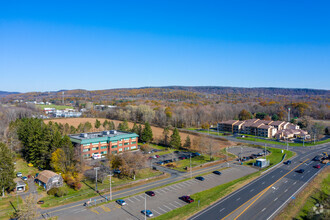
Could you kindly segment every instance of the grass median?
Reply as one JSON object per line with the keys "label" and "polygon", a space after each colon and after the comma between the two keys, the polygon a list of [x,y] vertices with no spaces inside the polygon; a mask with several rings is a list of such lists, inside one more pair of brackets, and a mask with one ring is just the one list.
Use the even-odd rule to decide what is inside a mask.
{"label": "grass median", "polygon": [[[281,142],[274,140],[269,140],[261,139],[253,137],[246,137],[244,138],[240,137],[236,137],[236,139],[240,139],[244,140],[257,142],[269,144],[281,145],[286,146],[287,144],[285,142]],[[288,145],[291,146],[297,147],[301,147],[305,146],[306,147],[313,146],[321,144],[328,143],[330,142],[330,139],[325,139],[327,140],[317,141],[315,143],[305,142],[304,144],[302,143],[289,143]]]}

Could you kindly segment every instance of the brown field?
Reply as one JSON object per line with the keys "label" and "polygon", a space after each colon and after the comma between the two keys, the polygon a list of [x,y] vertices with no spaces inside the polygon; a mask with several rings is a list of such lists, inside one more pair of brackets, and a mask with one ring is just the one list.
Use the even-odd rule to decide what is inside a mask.
{"label": "brown field", "polygon": [[[96,118],[61,118],[57,119],[49,119],[45,120],[45,124],[51,121],[64,124],[67,123],[71,126],[71,125],[77,128],[80,123],[84,123],[89,122],[94,126],[94,125]],[[156,143],[160,140],[162,139],[163,134],[163,128],[152,126],[151,127],[153,131],[154,140]],[[229,141],[214,140],[215,143],[219,146],[219,150],[226,147],[235,145],[237,144]],[[185,132],[180,132],[181,139],[183,144],[188,134],[184,133]],[[189,133],[190,138],[193,144],[193,140],[199,137],[198,135],[190,134]],[[119,126],[117,125],[123,121],[115,120],[110,120],[114,122],[116,127]],[[100,129],[96,129],[94,127],[92,131],[101,131],[103,127],[101,125]],[[102,124],[106,119],[102,118],[97,118]],[[130,129],[133,125],[133,123],[132,122],[128,122]]]}

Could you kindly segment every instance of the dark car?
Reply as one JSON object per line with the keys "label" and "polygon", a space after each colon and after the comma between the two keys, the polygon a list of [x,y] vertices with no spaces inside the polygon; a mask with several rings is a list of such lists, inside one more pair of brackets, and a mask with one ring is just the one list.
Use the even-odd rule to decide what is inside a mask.
{"label": "dark car", "polygon": [[36,203],[39,204],[44,204],[44,201],[42,200],[40,200]]}
{"label": "dark car", "polygon": [[126,202],[124,200],[120,199],[115,201],[117,202],[116,203],[122,206],[126,205]]}
{"label": "dark car", "polygon": [[313,167],[319,169],[321,168],[320,164],[318,164]]}
{"label": "dark car", "polygon": [[157,163],[157,164],[162,165],[164,165],[164,162],[162,161],[158,162]]}
{"label": "dark car", "polygon": [[190,196],[183,196],[181,197],[180,198],[180,199],[188,203],[190,203],[194,202],[194,198],[193,200]]}
{"label": "dark car", "polygon": [[217,175],[221,175],[221,172],[219,171],[213,171],[213,173]]}
{"label": "dark car", "polygon": [[313,161],[320,161],[320,157],[319,156],[315,156],[313,159]]}
{"label": "dark car", "polygon": [[182,160],[187,158],[184,156],[180,156],[179,159]]}
{"label": "dark car", "polygon": [[179,153],[179,151],[174,151],[174,153]]}
{"label": "dark car", "polygon": [[142,210],[141,212],[142,214],[147,216],[148,217],[152,217],[153,215],[153,213],[149,210]]}
{"label": "dark car", "polygon": [[22,180],[27,181],[29,179],[25,176],[21,177]]}
{"label": "dark car", "polygon": [[299,173],[304,173],[305,170],[304,169],[300,169],[295,172]]}
{"label": "dark car", "polygon": [[155,155],[156,159],[157,158],[161,157],[159,155]]}
{"label": "dark car", "polygon": [[150,196],[155,196],[155,193],[152,191],[146,191],[145,193]]}
{"label": "dark car", "polygon": [[292,163],[289,159],[288,161],[284,162],[284,164],[289,165]]}
{"label": "dark car", "polygon": [[196,177],[195,179],[202,181],[206,180],[205,179],[204,177],[200,176]]}

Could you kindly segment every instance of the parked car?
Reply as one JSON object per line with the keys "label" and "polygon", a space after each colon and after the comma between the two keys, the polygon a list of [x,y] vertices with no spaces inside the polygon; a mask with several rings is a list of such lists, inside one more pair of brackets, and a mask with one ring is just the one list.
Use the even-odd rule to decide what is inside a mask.
{"label": "parked car", "polygon": [[174,151],[174,153],[179,153],[179,151]]}
{"label": "parked car", "polygon": [[22,173],[21,172],[17,172],[16,175],[18,177],[22,177]]}
{"label": "parked car", "polygon": [[193,158],[195,156],[201,156],[201,154],[197,152],[193,153],[192,154]]}
{"label": "parked car", "polygon": [[313,161],[320,161],[320,156],[315,156],[313,159]]}
{"label": "parked car", "polygon": [[29,179],[25,176],[24,176],[20,178],[24,181],[27,181]]}
{"label": "parked car", "polygon": [[36,203],[39,204],[44,204],[44,201],[42,200],[40,200]]}
{"label": "parked car", "polygon": [[304,169],[300,169],[295,172],[299,173],[304,173],[305,170]]}
{"label": "parked car", "polygon": [[200,176],[196,177],[195,179],[202,181],[206,180],[205,179],[204,177]]}
{"label": "parked car", "polygon": [[155,155],[156,159],[157,158],[161,157],[159,155]]}
{"label": "parked car", "polygon": [[213,173],[217,175],[221,175],[221,172],[219,171],[213,171]]}
{"label": "parked car", "polygon": [[181,160],[186,159],[184,156],[180,156],[181,157],[177,158]]}
{"label": "parked car", "polygon": [[116,203],[122,206],[126,205],[126,202],[124,200],[120,199],[115,201],[117,202]]}
{"label": "parked car", "polygon": [[153,159],[153,157],[148,157],[148,159]]}
{"label": "parked car", "polygon": [[320,164],[318,164],[313,167],[319,169],[321,168]]}
{"label": "parked car", "polygon": [[291,160],[287,160],[289,161],[284,162],[284,164],[289,165],[292,163]]}
{"label": "parked car", "polygon": [[163,161],[159,161],[158,163],[157,161],[157,164],[162,165],[164,165],[164,162]]}
{"label": "parked car", "polygon": [[180,199],[188,203],[190,203],[194,202],[194,198],[193,200],[190,196],[183,196],[178,199]]}
{"label": "parked car", "polygon": [[153,215],[153,213],[149,210],[142,210],[141,212],[142,214],[147,216],[148,217],[152,217]]}
{"label": "parked car", "polygon": [[150,196],[155,196],[155,193],[152,191],[146,191],[145,193]]}

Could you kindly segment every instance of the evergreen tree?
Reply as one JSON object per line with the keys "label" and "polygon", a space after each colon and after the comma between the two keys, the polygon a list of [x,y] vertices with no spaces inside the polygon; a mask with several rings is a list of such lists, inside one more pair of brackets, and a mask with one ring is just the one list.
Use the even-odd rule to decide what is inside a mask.
{"label": "evergreen tree", "polygon": [[123,122],[119,124],[118,129],[121,131],[129,131],[129,128],[127,120],[124,120]]}
{"label": "evergreen tree", "polygon": [[137,122],[135,122],[131,130],[131,132],[138,134],[139,132],[139,128],[136,123]]}
{"label": "evergreen tree", "polygon": [[77,129],[73,126],[71,124],[70,129],[70,134],[75,134],[77,131]]}
{"label": "evergreen tree", "polygon": [[165,127],[163,131],[164,139],[164,145],[166,145],[166,147],[169,143],[169,134],[170,130],[168,125],[167,127]]}
{"label": "evergreen tree", "polygon": [[191,146],[191,141],[189,136],[189,134],[186,138],[184,145],[185,148],[190,148]]}
{"label": "evergreen tree", "polygon": [[84,125],[84,129],[83,127],[84,132],[89,132],[92,128],[92,124],[90,122],[86,122]]}
{"label": "evergreen tree", "polygon": [[96,125],[94,125],[96,129],[100,128],[101,124],[101,122],[97,119],[96,118],[95,124]]}
{"label": "evergreen tree", "polygon": [[144,142],[150,143],[148,142],[152,141],[153,137],[153,135],[151,127],[149,123],[147,122],[146,121],[145,126],[142,132],[141,136],[141,140]]}
{"label": "evergreen tree", "polygon": [[15,183],[14,181],[15,175],[14,173],[15,169],[13,161],[13,157],[12,153],[8,147],[3,143],[0,142],[0,186],[1,192],[0,191],[1,196],[4,190],[10,191],[15,187]]}
{"label": "evergreen tree", "polygon": [[113,121],[112,120],[109,124],[109,130],[115,130],[116,129],[115,125]]}
{"label": "evergreen tree", "polygon": [[139,135],[139,139],[138,137],[139,141],[142,141],[141,136],[142,138],[142,134],[143,128],[142,130],[142,125],[140,124],[138,128],[138,133],[137,134]]}
{"label": "evergreen tree", "polygon": [[105,120],[103,123],[103,128],[106,130],[108,130],[109,123],[108,120]]}
{"label": "evergreen tree", "polygon": [[252,118],[252,114],[248,111],[245,109],[243,109],[239,114],[239,120],[244,120],[251,119]]}
{"label": "evergreen tree", "polygon": [[176,127],[173,131],[173,134],[171,135],[170,146],[173,148],[179,149],[181,146],[181,138],[179,132],[177,128]]}
{"label": "evergreen tree", "polygon": [[279,116],[277,114],[273,114],[271,118],[271,120],[276,121],[280,120],[279,119]]}

